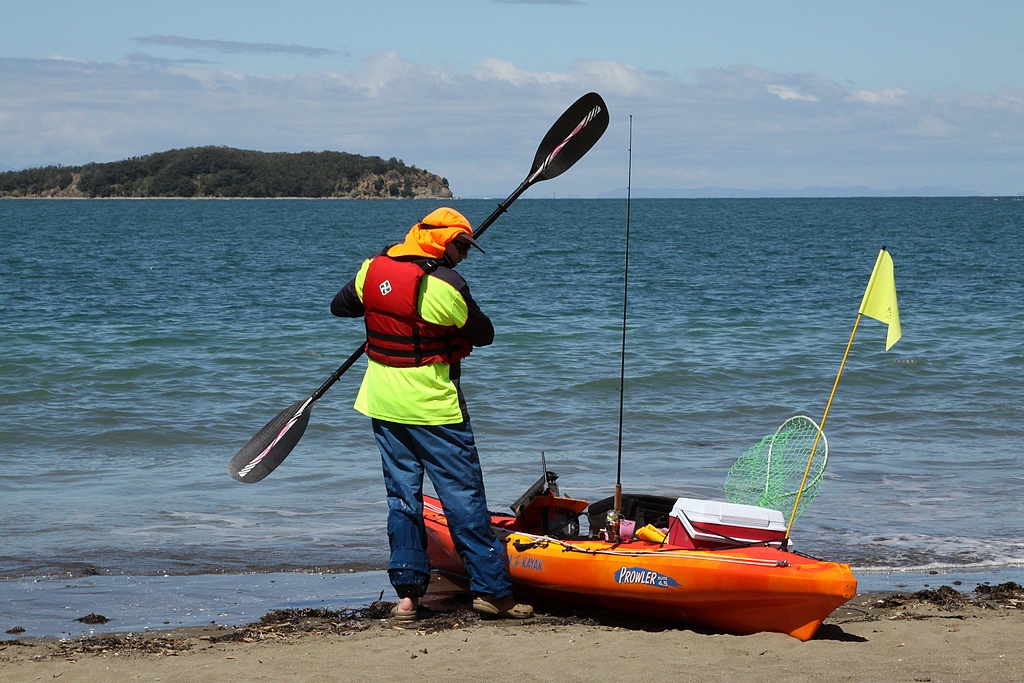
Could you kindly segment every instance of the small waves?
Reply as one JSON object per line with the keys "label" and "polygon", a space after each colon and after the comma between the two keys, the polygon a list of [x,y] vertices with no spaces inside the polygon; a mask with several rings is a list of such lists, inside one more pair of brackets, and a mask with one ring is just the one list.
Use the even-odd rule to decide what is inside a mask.
{"label": "small waves", "polygon": [[[541,451],[567,494],[594,500],[611,495],[618,464],[619,399],[623,398],[622,480],[627,491],[722,500],[725,475],[739,456],[792,415],[823,416],[876,252],[884,242],[894,256],[904,339],[886,353],[883,324],[866,318],[859,327],[825,426],[832,453],[822,493],[797,524],[797,548],[873,572],[1015,567],[1023,555],[1019,501],[1024,499],[1024,357],[1020,347],[1023,239],[990,239],[993,230],[1020,237],[1020,203],[967,200],[634,201],[637,236],[631,262],[625,379],[620,392],[622,222],[604,201],[523,202],[486,236],[489,251],[460,265],[478,302],[496,324],[496,342],[465,360],[463,383],[478,440],[492,509],[503,509],[539,476]],[[269,418],[314,390],[362,340],[362,325],[329,316],[328,303],[365,257],[394,241],[429,208],[419,202],[54,202],[0,203],[0,236],[4,246],[0,320],[0,489],[9,510],[0,570],[10,575],[70,565],[143,573],[279,567],[380,566],[388,556],[380,465],[367,420],[350,409],[362,374],[358,363],[317,405],[302,442],[273,476],[255,486],[239,485],[224,474],[227,461]],[[468,216],[490,214],[489,202],[456,202]],[[546,235],[557,219],[560,240],[523,241],[523,235]]]}
{"label": "small waves", "polygon": [[1024,569],[1024,557],[1020,558],[1004,558],[986,561],[960,563],[938,562],[931,562],[927,564],[914,566],[853,566],[853,570],[858,573],[889,573],[893,574],[904,573],[909,574],[914,573],[939,572],[963,570],[981,570]]}

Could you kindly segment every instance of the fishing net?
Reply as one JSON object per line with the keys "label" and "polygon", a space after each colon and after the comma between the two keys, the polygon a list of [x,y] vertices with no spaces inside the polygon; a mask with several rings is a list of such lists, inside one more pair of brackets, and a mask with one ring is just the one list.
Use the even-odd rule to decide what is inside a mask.
{"label": "fishing net", "polygon": [[795,416],[784,422],[774,434],[767,435],[756,445],[745,452],[731,468],[726,478],[725,489],[727,500],[732,503],[749,504],[780,511],[788,517],[794,505],[810,457],[811,461],[796,517],[819,493],[828,456],[827,440],[823,432],[815,447],[819,426],[807,416]]}

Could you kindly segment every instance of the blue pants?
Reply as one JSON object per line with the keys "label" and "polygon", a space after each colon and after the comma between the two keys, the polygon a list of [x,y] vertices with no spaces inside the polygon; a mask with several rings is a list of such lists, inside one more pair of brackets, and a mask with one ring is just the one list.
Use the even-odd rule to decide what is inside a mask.
{"label": "blue pants", "polygon": [[504,559],[504,549],[491,527],[475,439],[469,422],[453,425],[431,426],[409,425],[372,419],[373,430],[381,456],[389,507],[388,532],[391,554],[388,570],[391,582],[400,597],[419,597],[425,592],[430,576],[429,557],[426,550],[427,539],[423,516],[422,484],[425,471],[441,500],[455,546],[466,567],[472,592],[500,599],[512,594],[512,586]]}

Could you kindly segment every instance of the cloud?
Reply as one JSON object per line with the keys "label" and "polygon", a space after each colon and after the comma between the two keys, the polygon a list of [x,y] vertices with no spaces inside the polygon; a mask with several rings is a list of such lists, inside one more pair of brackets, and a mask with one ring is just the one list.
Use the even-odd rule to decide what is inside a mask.
{"label": "cloud", "polygon": [[792,88],[787,86],[775,85],[769,85],[765,87],[769,92],[784,100],[799,100],[811,102],[815,102],[820,99],[813,95],[802,95]]}
{"label": "cloud", "polygon": [[563,71],[530,71],[505,60],[486,59],[467,71],[448,65],[418,64],[393,51],[367,58],[358,68],[278,76],[258,76],[229,72],[206,63],[157,59],[137,54],[117,64],[47,59],[0,59],[0,162],[12,167],[106,161],[181,147],[212,144],[270,151],[335,150],[398,158],[448,177],[456,194],[501,196],[522,179],[540,139],[557,116],[581,94],[595,90],[605,97],[613,118],[608,133],[581,164],[551,184],[554,192],[590,196],[624,185],[627,115],[634,116],[634,185],[652,187],[803,187],[817,184],[879,187],[950,185],[987,192],[1017,193],[1024,185],[1018,161],[1024,152],[1024,89],[1003,89],[979,93],[957,90],[921,96],[896,86],[868,91],[810,74],[780,74],[749,65],[695,71],[682,78],[608,60],[579,60]]}
{"label": "cloud", "polygon": [[272,43],[254,43],[227,41],[214,39],[196,39],[173,35],[149,35],[151,36],[135,37],[134,41],[144,45],[152,45],[176,47],[192,50],[201,50],[218,52],[228,54],[248,53],[263,54],[294,54],[316,58],[340,54],[336,51],[331,49],[311,47],[293,44],[288,45]]}
{"label": "cloud", "polygon": [[925,116],[911,130],[914,134],[929,137],[946,137],[955,134],[955,127],[935,116]]}
{"label": "cloud", "polygon": [[191,59],[169,59],[156,57],[143,52],[134,52],[125,57],[126,61],[133,62],[164,66],[185,65],[211,64],[215,63],[207,60]]}
{"label": "cloud", "polygon": [[850,97],[851,100],[858,100],[874,104],[898,104],[904,96],[908,94],[906,91],[900,88],[888,88],[877,91],[872,91],[856,89],[851,92]]}
{"label": "cloud", "polygon": [[511,62],[497,59],[484,59],[475,70],[475,76],[482,81],[502,81],[517,86],[522,86],[528,83],[541,85],[565,82],[568,77],[567,75],[548,72],[540,73],[526,71],[516,68]]}

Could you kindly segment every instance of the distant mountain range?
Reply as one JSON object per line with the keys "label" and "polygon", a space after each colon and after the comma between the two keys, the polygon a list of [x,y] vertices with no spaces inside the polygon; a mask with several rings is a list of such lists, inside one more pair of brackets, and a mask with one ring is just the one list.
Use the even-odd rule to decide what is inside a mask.
{"label": "distant mountain range", "polygon": [[[632,188],[631,196],[637,198],[816,198],[859,197],[968,197],[987,196],[982,193],[946,186],[929,186],[914,188],[901,187],[890,190],[881,190],[864,186],[844,187],[827,187],[812,186],[799,189],[767,189],[753,190],[718,187],[705,187],[693,189],[668,189]],[[599,198],[625,198],[628,190],[624,187],[601,193]]]}

